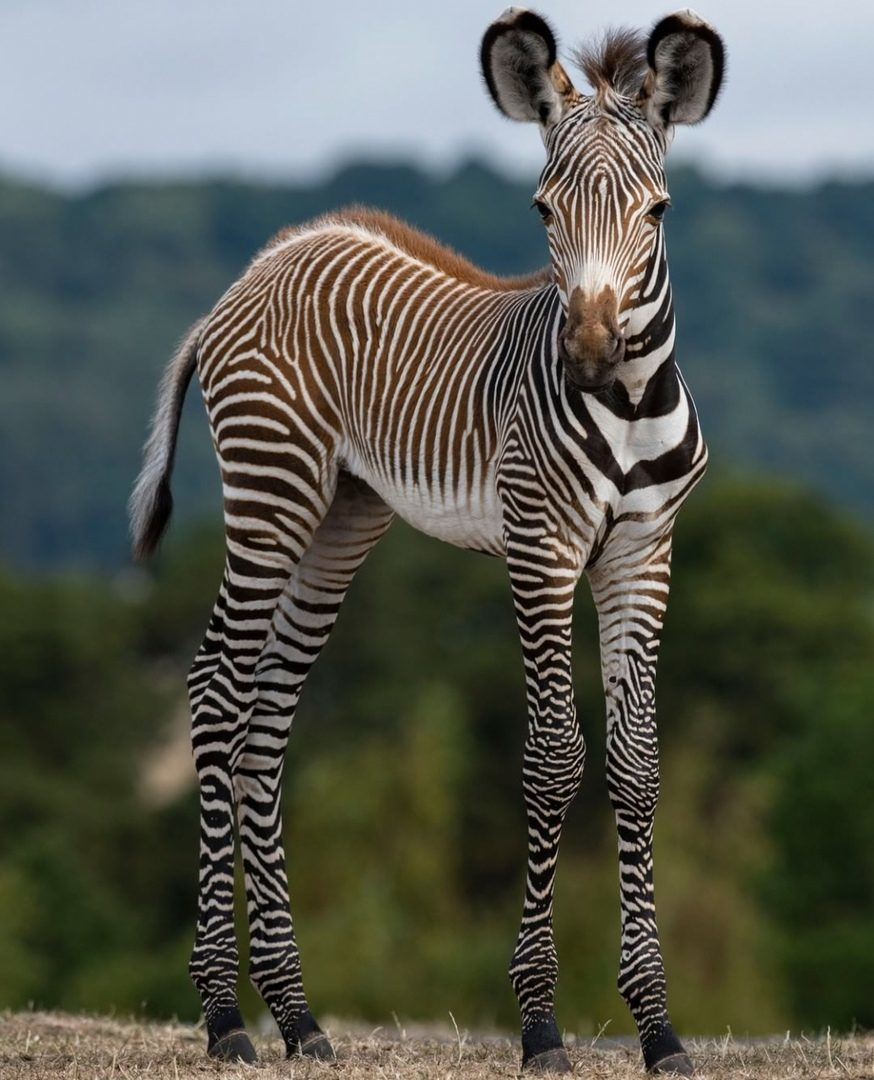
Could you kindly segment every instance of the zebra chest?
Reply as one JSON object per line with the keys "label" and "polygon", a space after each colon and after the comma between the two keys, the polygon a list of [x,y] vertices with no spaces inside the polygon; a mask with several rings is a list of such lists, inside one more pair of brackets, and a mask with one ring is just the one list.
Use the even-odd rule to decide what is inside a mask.
{"label": "zebra chest", "polygon": [[[707,454],[691,399],[686,392],[680,394],[674,409],[663,414],[631,420],[620,418],[596,399],[587,403],[588,422],[582,437],[567,440],[565,461],[570,465],[571,483],[578,514],[568,516],[567,530],[576,540],[588,563],[598,558],[609,547],[613,556],[639,551],[663,534],[706,468]],[[555,483],[546,485],[546,489],[560,490],[557,475]]]}
{"label": "zebra chest", "polygon": [[647,546],[654,536],[660,536],[668,529],[681,506],[702,477],[707,465],[707,448],[695,423],[692,431],[686,426],[672,430],[669,424],[655,424],[637,444],[621,444],[616,448],[610,473],[602,472],[593,485],[601,512],[596,531],[593,554],[608,547],[615,555],[624,550],[633,552]]}

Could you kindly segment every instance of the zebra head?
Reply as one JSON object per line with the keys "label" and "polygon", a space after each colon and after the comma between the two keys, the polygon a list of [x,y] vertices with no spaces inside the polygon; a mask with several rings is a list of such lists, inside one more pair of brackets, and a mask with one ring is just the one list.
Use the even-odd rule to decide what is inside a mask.
{"label": "zebra head", "polygon": [[642,331],[653,315],[646,286],[665,254],[660,225],[669,201],[663,162],[675,124],[696,124],[710,112],[720,88],[724,67],[724,48],[717,32],[689,9],[658,21],[648,38],[633,31],[610,31],[597,47],[580,49],[575,56],[593,90],[589,95],[577,91],[557,57],[556,39],[545,20],[532,12],[511,7],[486,31],[481,48],[482,71],[489,91],[498,108],[511,119],[538,123],[548,156],[532,203],[545,222],[556,283],[566,317],[557,345],[569,381],[583,390],[597,390],[613,382],[625,357],[625,336]]}

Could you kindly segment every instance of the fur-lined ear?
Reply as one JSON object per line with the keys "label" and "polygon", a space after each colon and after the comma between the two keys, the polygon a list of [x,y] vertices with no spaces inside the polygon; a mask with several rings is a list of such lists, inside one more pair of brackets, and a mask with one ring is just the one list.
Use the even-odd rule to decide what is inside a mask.
{"label": "fur-lined ear", "polygon": [[579,95],[556,57],[557,53],[555,36],[546,21],[535,13],[520,8],[509,8],[488,29],[483,37],[480,54],[482,72],[489,92],[497,107],[509,118],[520,121],[536,121],[545,129],[555,124],[569,107],[580,100]]}
{"label": "fur-lined ear", "polygon": [[666,16],[654,27],[647,45],[647,61],[650,70],[645,78],[641,94],[641,103],[650,122],[656,127],[666,127],[672,124],[694,124],[704,119],[713,107],[723,81],[725,62],[723,42],[718,33],[694,12],[688,9]]}

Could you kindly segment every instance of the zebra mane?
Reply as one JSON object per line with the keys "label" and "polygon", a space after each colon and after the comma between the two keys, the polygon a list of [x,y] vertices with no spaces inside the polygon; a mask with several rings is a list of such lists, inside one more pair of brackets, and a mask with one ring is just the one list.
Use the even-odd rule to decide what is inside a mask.
{"label": "zebra mane", "polygon": [[599,39],[582,44],[572,54],[573,59],[597,94],[611,91],[622,96],[633,97],[638,94],[647,69],[645,36],[639,31],[626,28],[613,28],[605,31]]}

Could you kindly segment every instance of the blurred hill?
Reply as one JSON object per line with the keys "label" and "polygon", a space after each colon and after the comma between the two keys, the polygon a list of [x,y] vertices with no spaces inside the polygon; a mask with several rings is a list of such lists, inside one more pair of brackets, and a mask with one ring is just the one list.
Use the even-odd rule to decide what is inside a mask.
{"label": "blurred hill", "polygon": [[[244,183],[122,184],[79,195],[66,195],[8,180],[0,183],[0,456],[0,555],[14,564],[35,567],[116,567],[126,560],[124,505],[138,462],[160,371],[178,339],[197,315],[210,308],[261,245],[280,227],[356,200],[384,207],[426,229],[493,271],[511,273],[541,265],[547,258],[542,228],[527,208],[534,184],[510,180],[473,161],[442,178],[406,165],[351,164],[320,183],[284,187]],[[874,420],[874,370],[865,322],[874,302],[874,182],[830,183],[804,192],[716,184],[686,168],[672,173],[673,210],[667,226],[678,313],[680,362],[695,394],[716,460],[789,474],[868,516],[874,514],[874,480],[867,439]],[[190,396],[175,485],[180,517],[220,513],[213,454],[195,395]]]}

